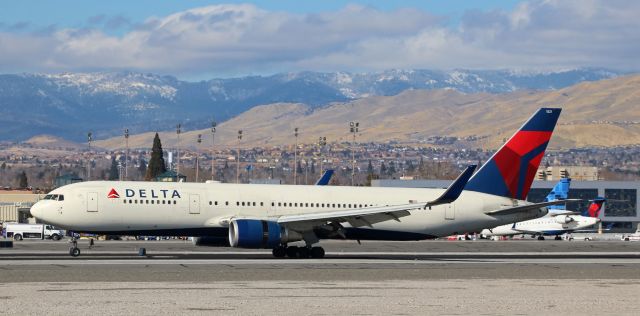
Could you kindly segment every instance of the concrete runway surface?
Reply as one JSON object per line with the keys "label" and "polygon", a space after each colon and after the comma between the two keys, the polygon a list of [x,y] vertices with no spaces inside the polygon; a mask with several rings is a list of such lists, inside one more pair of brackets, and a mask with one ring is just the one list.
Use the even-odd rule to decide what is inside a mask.
{"label": "concrete runway surface", "polygon": [[[273,259],[269,250],[242,250],[230,248],[196,247],[185,241],[100,241],[90,250],[85,240],[80,241],[81,257],[73,258],[67,254],[68,244],[63,241],[16,241],[14,249],[0,249],[0,310],[7,314],[82,313],[155,315],[160,314],[303,314],[326,315],[345,314],[368,315],[481,314],[537,314],[544,313],[637,315],[640,308],[637,298],[640,292],[640,243],[615,241],[459,241],[369,242],[329,241],[321,243],[327,251],[326,259]],[[139,247],[147,248],[147,256],[137,256]]]}

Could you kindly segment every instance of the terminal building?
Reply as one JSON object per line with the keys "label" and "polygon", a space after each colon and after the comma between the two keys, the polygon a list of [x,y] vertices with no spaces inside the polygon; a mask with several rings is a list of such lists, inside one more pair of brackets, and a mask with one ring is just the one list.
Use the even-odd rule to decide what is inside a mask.
{"label": "terminal building", "polygon": [[[568,203],[567,209],[581,212],[587,208],[590,200],[600,196],[610,200],[605,203],[603,213],[599,216],[602,220],[602,227],[606,228],[605,232],[626,233],[634,232],[637,228],[640,219],[637,202],[639,198],[640,182],[636,181],[581,181],[572,179],[568,198],[584,199],[585,201]],[[397,180],[372,180],[371,186],[386,187],[446,188],[453,180]],[[556,183],[556,181],[534,181],[527,199],[532,202],[542,202]]]}

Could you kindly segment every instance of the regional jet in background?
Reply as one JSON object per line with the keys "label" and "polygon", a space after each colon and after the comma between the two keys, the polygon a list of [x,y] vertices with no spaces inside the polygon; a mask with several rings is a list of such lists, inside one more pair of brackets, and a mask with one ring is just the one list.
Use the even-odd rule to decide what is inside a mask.
{"label": "regional jet in background", "polygon": [[[605,201],[604,198],[599,197],[594,199],[588,208],[579,215],[575,212],[566,210],[565,206],[560,204],[549,207],[549,214],[544,217],[500,226],[490,229],[484,229],[480,234],[486,237],[501,236],[525,235],[537,236],[539,240],[545,240],[544,236],[555,236],[555,240],[561,240],[561,235],[578,231],[582,231],[600,222],[599,216]],[[546,198],[544,201],[567,200],[571,179],[561,179]]]}
{"label": "regional jet in background", "polygon": [[[316,185],[269,185],[247,184],[92,181],[72,184],[55,189],[48,196],[58,195],[58,199],[45,199],[35,204],[31,210],[32,215],[43,222],[79,232],[114,235],[227,236],[231,246],[245,248],[271,248],[275,257],[324,257],[324,248],[315,245],[323,238],[341,238],[355,240],[419,240],[452,235],[540,217],[548,213],[547,206],[566,203],[562,201],[531,203],[524,200],[527,194],[561,112],[560,108],[541,108],[471,177],[475,166],[468,167],[448,189],[328,186]],[[303,242],[304,246],[291,245],[296,242]]]}

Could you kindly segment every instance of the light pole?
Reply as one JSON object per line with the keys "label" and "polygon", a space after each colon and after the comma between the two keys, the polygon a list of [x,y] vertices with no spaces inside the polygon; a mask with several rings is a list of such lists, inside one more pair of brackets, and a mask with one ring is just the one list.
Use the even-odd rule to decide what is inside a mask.
{"label": "light pole", "polygon": [[359,127],[359,122],[352,122],[354,121],[350,122],[350,132],[351,132],[353,136],[353,140],[351,148],[352,154],[352,176],[351,183],[353,187],[355,184],[355,163],[356,165],[355,158],[355,149],[356,133],[358,133]]}
{"label": "light pole", "polygon": [[177,134],[177,141],[176,145],[177,153],[177,161],[176,174],[177,178],[176,181],[178,181],[180,174],[179,170],[180,164],[179,144],[180,138],[181,128],[181,124],[177,124],[176,130]]}
{"label": "light pole", "polygon": [[202,141],[202,135],[200,134],[199,133],[197,138],[196,157],[196,169],[195,173],[196,181],[197,183],[199,180],[199,151],[200,145]]}
{"label": "light pole", "polygon": [[215,166],[214,147],[214,142],[216,129],[217,123],[214,121],[212,121],[211,126],[212,139],[211,148],[211,177],[212,181],[215,180]]}
{"label": "light pole", "polygon": [[236,183],[239,183],[239,173],[240,155],[240,145],[242,137],[243,132],[244,131],[240,130],[238,132],[238,148],[237,152],[236,175]]}
{"label": "light pole", "polygon": [[89,155],[87,165],[87,181],[90,181],[91,177],[91,146],[92,136],[92,132],[88,132],[88,153]]}
{"label": "light pole", "polygon": [[323,165],[324,158],[323,155],[323,151],[324,147],[326,144],[326,137],[319,137],[319,141],[318,144],[320,147],[320,158],[321,162],[320,167],[321,168],[320,173],[322,175],[324,174]]}
{"label": "light pole", "polygon": [[297,153],[298,135],[298,127],[295,127],[294,130],[295,141],[294,154],[294,185],[297,184]]}
{"label": "light pole", "polygon": [[126,146],[125,159],[125,172],[124,179],[125,181],[128,180],[128,165],[129,147],[128,143],[129,135],[129,130],[127,127],[124,132]]}

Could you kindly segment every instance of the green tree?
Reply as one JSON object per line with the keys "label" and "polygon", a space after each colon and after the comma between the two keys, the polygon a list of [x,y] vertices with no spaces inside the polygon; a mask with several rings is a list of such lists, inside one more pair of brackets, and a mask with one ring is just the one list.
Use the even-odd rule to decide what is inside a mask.
{"label": "green tree", "polygon": [[150,181],[154,179],[159,175],[166,172],[166,167],[163,155],[163,151],[160,139],[158,133],[156,133],[153,142],[151,157],[148,164],[145,177],[145,181]]}
{"label": "green tree", "polygon": [[109,169],[109,180],[118,180],[119,178],[119,173],[118,164],[115,159],[115,155],[112,156],[110,171]]}
{"label": "green tree", "polygon": [[372,175],[374,173],[373,164],[372,166],[372,161],[370,160],[369,159],[367,169],[367,173],[368,175]]}
{"label": "green tree", "polygon": [[28,187],[28,179],[25,171],[22,171],[18,176],[18,187],[24,189]]}

